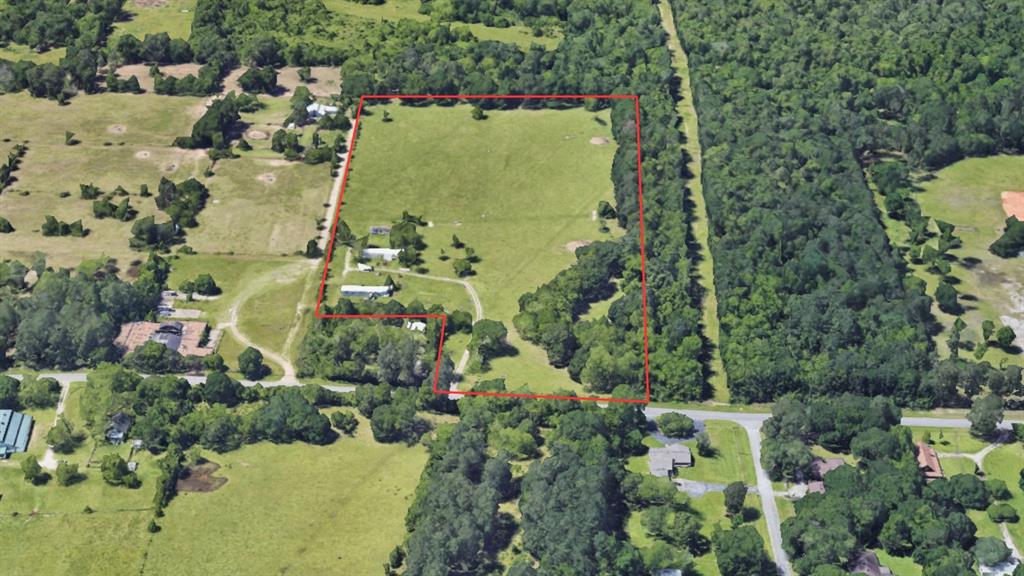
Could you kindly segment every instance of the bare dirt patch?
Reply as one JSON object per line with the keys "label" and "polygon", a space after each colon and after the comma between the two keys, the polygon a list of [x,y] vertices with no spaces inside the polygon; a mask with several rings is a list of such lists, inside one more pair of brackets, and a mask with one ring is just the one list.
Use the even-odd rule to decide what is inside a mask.
{"label": "bare dirt patch", "polygon": [[165,172],[172,172],[177,171],[178,167],[177,163],[172,162],[163,165],[161,169]]}
{"label": "bare dirt patch", "polygon": [[1007,216],[1014,216],[1019,220],[1024,221],[1024,191],[1005,191],[1001,193],[1002,206]]}
{"label": "bare dirt patch", "polygon": [[168,0],[135,0],[134,5],[139,8],[160,8],[164,7],[168,5]]}
{"label": "bare dirt patch", "polygon": [[276,180],[276,175],[273,173],[266,173],[258,175],[256,179],[267,184],[273,184]]}
{"label": "bare dirt patch", "polygon": [[143,160],[148,159],[151,157],[151,153],[148,151],[144,150],[140,150],[133,155],[137,159]]}
{"label": "bare dirt patch", "polygon": [[211,462],[205,462],[196,466],[187,468],[184,472],[183,476],[176,481],[176,490],[179,492],[191,492],[206,493],[215,491],[228,482],[226,478],[213,476],[221,465]]}
{"label": "bare dirt patch", "polygon": [[589,139],[589,143],[593,145],[608,145],[610,142],[609,138],[596,136]]}
{"label": "bare dirt patch", "polygon": [[111,134],[119,135],[124,134],[127,130],[126,126],[119,124],[115,124],[107,127],[107,132]]}
{"label": "bare dirt patch", "polygon": [[265,140],[268,138],[268,134],[266,132],[259,130],[249,130],[245,133],[245,137],[252,140]]}
{"label": "bare dirt patch", "polygon": [[571,241],[564,245],[565,249],[569,252],[575,254],[576,250],[589,245],[592,244],[592,241]]}

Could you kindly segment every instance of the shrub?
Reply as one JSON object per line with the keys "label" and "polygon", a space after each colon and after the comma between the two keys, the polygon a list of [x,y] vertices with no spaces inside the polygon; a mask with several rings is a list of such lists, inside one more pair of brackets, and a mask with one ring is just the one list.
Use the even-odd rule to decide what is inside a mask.
{"label": "shrub", "polygon": [[667,436],[675,438],[686,438],[692,436],[696,430],[695,422],[689,417],[685,415],[673,412],[669,412],[661,415],[656,418],[658,428]]}

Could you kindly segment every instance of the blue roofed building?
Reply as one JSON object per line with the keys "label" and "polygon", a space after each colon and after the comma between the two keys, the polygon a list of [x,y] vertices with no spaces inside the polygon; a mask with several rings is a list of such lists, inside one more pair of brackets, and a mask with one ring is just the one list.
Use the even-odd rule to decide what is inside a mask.
{"label": "blue roofed building", "polygon": [[10,410],[0,410],[0,458],[8,458],[13,452],[26,452],[31,435],[33,420],[31,416]]}

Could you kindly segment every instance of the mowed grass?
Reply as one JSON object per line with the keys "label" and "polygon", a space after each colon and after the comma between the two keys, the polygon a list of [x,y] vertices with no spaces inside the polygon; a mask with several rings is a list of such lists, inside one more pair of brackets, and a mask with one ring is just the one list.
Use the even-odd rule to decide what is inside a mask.
{"label": "mowed grass", "polygon": [[[999,447],[988,454],[983,463],[988,479],[1001,479],[1006,483],[1012,495],[1009,504],[1013,506],[1021,517],[1024,517],[1024,491],[1020,484],[1020,472],[1024,464],[1024,444],[1019,442]],[[1018,549],[1024,550],[1024,522],[1019,522],[1006,525]]]}
{"label": "mowed grass", "polygon": [[[210,188],[210,199],[198,218],[200,226],[187,230],[186,243],[200,252],[270,255],[293,254],[317,234],[317,221],[322,218],[331,187],[330,168],[268,158],[246,157],[218,162],[210,179],[202,176],[211,163],[205,152],[181,150],[169,146],[175,137],[189,133],[195,120],[204,112],[203,100],[197,98],[117,94],[79,95],[67,106],[21,94],[0,96],[0,108],[11,111],[0,116],[0,137],[12,140],[0,144],[3,154],[17,143],[27,141],[29,149],[15,175],[19,179],[0,196],[0,215],[10,220],[17,231],[4,237],[0,257],[30,258],[37,250],[48,254],[52,265],[70,266],[102,254],[117,258],[123,265],[141,255],[128,247],[132,223],[92,217],[92,202],[79,198],[79,184],[95,184],[108,193],[121,184],[130,194],[129,199],[139,218],[156,214],[158,222],[167,220],[166,214],[157,211],[154,199],[139,196],[140,185],[146,184],[155,196],[161,176],[178,182],[196,176]],[[38,232],[47,213],[69,223],[81,219],[90,233],[85,239],[44,237]],[[65,146],[65,131],[72,131],[80,144]]]}
{"label": "mowed grass", "polygon": [[[934,176],[919,183],[922,190],[914,195],[925,216],[955,224],[955,235],[963,241],[963,247],[950,251],[957,259],[952,262],[952,275],[964,312],[962,317],[968,326],[962,331],[961,342],[981,342],[981,325],[984,320],[993,320],[998,327],[1001,322],[1014,321],[1019,345],[1024,337],[1024,324],[1020,319],[1024,311],[1024,302],[1020,295],[1024,281],[1024,269],[1019,258],[1003,259],[989,253],[988,248],[1002,233],[1006,216],[1001,204],[1002,191],[1024,191],[1024,156],[996,156],[963,160],[938,172]],[[943,326],[943,332],[934,338],[941,355],[948,355],[947,339],[956,317],[941,311],[934,303],[931,311]],[[1009,353],[992,345],[984,357],[995,366],[1004,361],[1021,366],[1024,359],[1020,353]],[[906,245],[907,230],[906,225],[890,220],[881,208],[882,216],[891,240],[902,247]],[[940,277],[928,272],[920,265],[908,264],[915,274],[926,282],[928,294],[933,294]],[[876,202],[881,207],[882,198],[876,193]],[[933,223],[932,232],[938,231]]]}
{"label": "mowed grass", "polygon": [[362,418],[355,438],[344,437],[329,446],[255,444],[227,454],[208,454],[209,459],[222,465],[218,473],[229,481],[216,492],[179,494],[160,523],[163,529],[153,540],[147,558],[145,575],[280,574],[377,574],[392,548],[404,539],[404,517],[428,455],[422,446],[385,445],[374,442],[367,421]]}
{"label": "mowed grass", "polygon": [[716,451],[713,457],[702,457],[696,452],[696,440],[688,440],[683,443],[691,448],[694,458],[694,466],[687,468],[677,468],[678,476],[685,479],[725,484],[740,480],[749,486],[757,484],[749,441],[745,430],[737,424],[726,421],[709,420],[705,422],[706,430]]}
{"label": "mowed grass", "polygon": [[[599,200],[613,200],[609,175],[614,146],[589,144],[591,137],[611,138],[607,112],[593,113],[582,110],[491,111],[483,122],[471,119],[469,106],[415,108],[393,105],[373,107],[371,116],[364,116],[340,215],[358,236],[366,233],[371,225],[388,224],[400,218],[403,210],[421,216],[434,225],[420,228],[427,246],[422,255],[428,274],[455,279],[451,261],[440,261],[441,250],[454,259],[465,253],[450,246],[453,233],[475,250],[480,259],[468,280],[480,295],[485,317],[502,321],[510,331],[509,340],[518,354],[493,360],[490,370],[479,378],[507,377],[509,388],[545,391],[579,388],[564,371],[549,367],[544,350],[523,341],[515,332],[511,320],[518,311],[518,298],[548,281],[576,260],[568,243],[614,237],[615,233],[602,233],[592,216]],[[345,255],[339,251],[332,260],[329,301],[336,300]],[[404,299],[417,297],[408,286],[401,292]],[[394,121],[383,122],[383,110],[387,110]],[[374,238],[377,243],[386,246],[387,238]]]}
{"label": "mowed grass", "polygon": [[167,0],[157,3],[146,0],[128,0],[125,4],[124,9],[129,15],[128,19],[115,24],[113,36],[124,34],[133,35],[142,40],[146,34],[154,34],[165,32],[172,38],[178,38],[187,39],[190,34],[196,0]]}
{"label": "mowed grass", "polygon": [[146,511],[84,514],[79,512],[65,514],[11,517],[5,514],[0,517],[0,540],[11,545],[5,546],[3,573],[7,576],[104,576],[128,574],[139,574],[144,563],[147,544],[151,537],[145,528],[152,517],[152,511]]}
{"label": "mowed grass", "polygon": [[[430,21],[430,16],[418,12],[420,4],[419,0],[387,0],[381,5],[362,4],[348,0],[325,0],[325,4],[329,10],[352,17],[363,19],[394,21],[409,19],[420,21]],[[531,29],[525,26],[512,26],[504,28],[491,27],[478,23],[467,23],[455,22],[453,28],[470,30],[478,39],[510,43],[514,43],[525,49],[529,48],[532,44],[538,44],[550,50],[557,46],[561,38],[561,33],[547,33],[543,36],[534,36]]]}
{"label": "mowed grass", "polygon": [[925,433],[929,433],[931,440],[931,446],[938,452],[975,453],[985,448],[989,443],[971,436],[969,430],[965,428],[910,427],[914,441],[918,442],[923,440]]}
{"label": "mowed grass", "polygon": [[0,48],[0,59],[11,61],[19,61],[23,60],[32,62],[36,64],[47,64],[45,63],[57,64],[66,54],[66,48],[58,48],[49,50],[42,52],[38,52],[28,46],[14,43],[11,43],[6,46]]}

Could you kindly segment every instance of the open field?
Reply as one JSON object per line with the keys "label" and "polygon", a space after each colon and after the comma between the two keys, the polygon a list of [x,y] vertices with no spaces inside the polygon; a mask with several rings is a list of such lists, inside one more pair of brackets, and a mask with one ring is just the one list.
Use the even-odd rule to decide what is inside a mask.
{"label": "open field", "polygon": [[[756,485],[756,480],[750,446],[745,430],[737,424],[728,421],[710,420],[704,423],[716,453],[710,457],[704,457],[697,454],[695,438],[681,443],[691,448],[694,460],[694,467],[676,469],[679,478],[703,482],[726,484],[739,480],[750,486]],[[630,457],[627,468],[635,473],[649,474],[648,455]],[[652,447],[661,447],[661,442],[648,435],[645,439],[645,445]]]}
{"label": "open field", "polygon": [[153,540],[148,553],[145,575],[269,574],[306,574],[321,573],[376,574],[392,548],[404,537],[404,515],[428,455],[421,446],[384,445],[373,442],[368,422],[362,418],[355,438],[341,438],[330,446],[256,444],[223,455],[207,454],[209,459],[222,465],[216,474],[229,480],[216,492],[179,494],[161,522],[163,529]]}
{"label": "open field", "polygon": [[[951,264],[967,328],[962,332],[961,340],[978,343],[981,338],[981,323],[986,320],[1011,323],[1018,335],[1017,347],[1024,345],[1024,299],[1021,295],[1024,284],[1024,269],[1019,258],[1003,259],[990,253],[987,247],[1001,235],[1006,217],[1002,205],[1001,192],[1024,189],[1024,156],[995,156],[963,160],[936,173],[934,178],[925,178],[918,184],[922,190],[914,195],[925,216],[949,222],[956,226],[955,235],[963,241],[963,247],[950,251],[956,258]],[[939,310],[934,303],[931,311],[943,326],[943,332],[934,338],[941,355],[948,355],[947,338],[955,317]],[[1020,365],[1024,362],[1024,355],[1018,352],[1010,354],[993,345],[983,358],[996,365],[1003,361]],[[889,219],[881,208],[881,215],[891,240],[902,247],[906,244],[907,229],[904,224]],[[914,274],[926,282],[928,294],[933,294],[939,280],[938,276],[928,272],[920,265],[908,263]],[[876,194],[877,203],[881,206],[882,199]]]}
{"label": "open field", "polygon": [[40,53],[25,45],[12,43],[0,48],[0,59],[12,61],[19,61],[21,60],[30,61],[36,64],[42,64],[49,63],[56,64],[66,55],[66,48],[57,48]]}
{"label": "open field", "polygon": [[130,14],[130,18],[124,21],[116,23],[112,36],[123,34],[131,34],[141,39],[147,34],[166,32],[170,37],[187,39],[190,33],[193,16],[195,10],[196,0],[129,0],[125,3],[124,10]]}
{"label": "open field", "polygon": [[[393,104],[372,107],[372,115],[364,115],[340,216],[357,235],[365,235],[371,225],[388,224],[399,219],[404,211],[421,216],[432,225],[418,228],[428,247],[421,253],[427,274],[456,279],[451,263],[439,260],[442,250],[453,259],[462,257],[463,251],[450,246],[453,233],[474,250],[481,260],[473,266],[476,274],[467,278],[480,295],[485,317],[503,321],[510,331],[510,341],[519,354],[494,360],[484,378],[508,375],[510,388],[529,387],[533,392],[580,387],[569,379],[565,371],[549,368],[544,351],[519,339],[511,322],[518,309],[518,297],[553,278],[576,260],[566,245],[612,237],[616,232],[602,233],[592,216],[599,200],[613,200],[609,175],[614,147],[588,143],[592,137],[611,138],[607,112],[593,113],[580,109],[491,111],[483,122],[471,119],[469,106],[415,108]],[[335,302],[345,255],[341,249],[332,257],[328,301]],[[405,300],[418,297],[408,284],[400,293]],[[377,245],[387,245],[386,237],[371,237]],[[386,109],[394,121],[382,121]]]}
{"label": "open field", "polygon": [[[331,178],[327,166],[310,166],[277,158],[253,156],[218,162],[214,177],[200,178],[210,162],[204,151],[189,151],[169,147],[173,138],[187,133],[204,108],[202,99],[151,95],[102,94],[76,97],[68,107],[18,94],[0,96],[0,107],[17,111],[0,117],[0,137],[12,139],[3,145],[5,151],[17,142],[28,141],[29,149],[16,173],[17,181],[0,196],[0,215],[9,219],[17,231],[5,236],[0,257],[30,258],[37,250],[49,254],[51,264],[68,265],[103,254],[117,258],[123,266],[140,255],[127,247],[132,223],[94,219],[90,202],[79,198],[78,184],[92,183],[107,191],[123,185],[140,217],[158,213],[152,199],[139,196],[139,186],[146,183],[154,195],[161,177],[179,181],[194,176],[206,181],[211,196],[199,218],[200,226],[187,231],[186,243],[198,251],[249,254],[289,254],[302,249],[317,233],[317,220],[323,217],[323,204],[329,195]],[[38,231],[46,213],[70,223],[81,218],[90,232],[86,239],[43,237]],[[71,131],[80,142],[72,147],[64,144],[65,131]],[[254,149],[269,151],[269,142],[253,142]],[[275,119],[280,124],[286,112]],[[158,222],[166,217],[159,212]]]}
{"label": "open field", "polygon": [[931,446],[939,453],[947,452],[974,453],[986,447],[988,443],[971,436],[968,429],[956,428],[940,428],[910,427],[914,441],[921,441],[925,431],[931,435]]}
{"label": "open field", "polygon": [[[361,4],[347,0],[325,0],[325,4],[329,10],[357,18],[374,20],[397,21],[403,19],[410,19],[418,21],[427,21],[431,16],[418,13],[420,4],[419,0],[388,0],[382,5]],[[532,44],[538,44],[549,50],[557,46],[560,40],[560,34],[535,37],[529,27],[521,26],[512,26],[505,28],[490,27],[477,23],[458,23],[453,23],[453,29],[465,28],[471,31],[478,39],[514,43],[525,49]]]}

